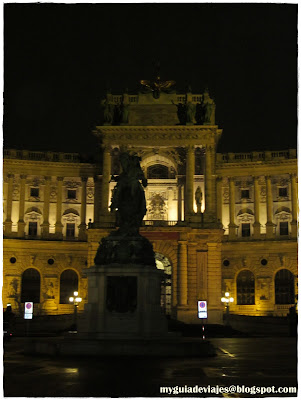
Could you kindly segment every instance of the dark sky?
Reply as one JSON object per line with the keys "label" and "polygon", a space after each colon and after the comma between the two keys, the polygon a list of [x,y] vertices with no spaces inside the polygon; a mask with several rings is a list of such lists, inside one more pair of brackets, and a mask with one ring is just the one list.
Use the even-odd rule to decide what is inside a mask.
{"label": "dark sky", "polygon": [[207,86],[216,103],[216,122],[224,131],[218,151],[245,151],[261,149],[277,149],[296,148],[297,122],[297,4],[147,4],[4,4],[4,147],[9,148],[22,148],[36,150],[51,150],[90,153],[94,153],[96,141],[91,132],[100,119],[100,102],[108,85],[116,95],[126,87],[135,91],[139,79],[153,79],[156,61],[160,61],[162,79],[177,81],[177,92],[190,84],[194,93],[200,93]]}

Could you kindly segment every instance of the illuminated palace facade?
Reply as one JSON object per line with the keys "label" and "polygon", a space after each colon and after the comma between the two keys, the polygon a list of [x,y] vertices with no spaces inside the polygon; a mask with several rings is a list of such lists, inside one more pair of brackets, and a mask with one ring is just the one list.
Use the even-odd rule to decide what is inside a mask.
{"label": "illuminated palace facade", "polygon": [[11,303],[14,311],[22,310],[24,301],[33,301],[36,314],[67,314],[73,312],[73,307],[69,302],[69,297],[76,289],[83,300],[78,309],[82,311],[87,298],[87,280],[83,269],[93,265],[99,241],[115,227],[114,215],[108,211],[114,183],[110,175],[120,173],[119,155],[123,150],[138,154],[148,183],[146,190],[147,212],[140,232],[153,243],[158,268],[164,269],[165,279],[162,283],[161,303],[165,312],[173,318],[189,323],[197,323],[197,300],[208,300],[208,323],[222,323],[223,306],[221,298],[227,290],[234,299],[229,311],[235,314],[259,316],[285,316],[297,298],[297,167],[296,150],[218,154],[215,150],[222,131],[215,123],[215,105],[207,91],[203,94],[155,92],[150,90],[136,95],[125,94],[116,96],[109,93],[103,103],[104,122],[93,131],[99,138],[102,148],[102,165],[81,162],[78,154],[4,150],[4,231],[3,304]]}

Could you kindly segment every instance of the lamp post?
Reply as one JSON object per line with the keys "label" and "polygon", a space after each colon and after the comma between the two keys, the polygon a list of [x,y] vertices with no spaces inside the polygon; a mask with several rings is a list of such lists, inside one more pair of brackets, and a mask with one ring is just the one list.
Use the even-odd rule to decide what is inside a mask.
{"label": "lamp post", "polygon": [[225,323],[226,325],[230,325],[229,318],[229,305],[234,302],[234,298],[232,297],[230,297],[230,293],[229,292],[225,292],[225,296],[221,298],[221,301],[225,304],[226,312],[226,316]]}
{"label": "lamp post", "polygon": [[77,330],[77,309],[79,304],[82,300],[82,298],[80,297],[78,297],[78,292],[76,291],[74,291],[74,297],[69,297],[69,302],[74,304],[74,322],[75,330]]}

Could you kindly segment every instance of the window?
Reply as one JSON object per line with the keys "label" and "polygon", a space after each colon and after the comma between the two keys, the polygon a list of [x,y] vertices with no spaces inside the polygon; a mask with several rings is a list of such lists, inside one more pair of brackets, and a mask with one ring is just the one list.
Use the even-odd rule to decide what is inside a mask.
{"label": "window", "polygon": [[70,199],[76,199],[76,189],[68,189],[67,192],[67,198]]}
{"label": "window", "polygon": [[30,196],[33,197],[39,197],[39,188],[30,188]]}
{"label": "window", "polygon": [[155,164],[157,165],[150,166],[147,170],[147,175],[148,179],[168,179],[168,167],[167,167],[163,165]]}
{"label": "window", "polygon": [[21,287],[21,303],[30,302],[36,303],[40,303],[40,276],[39,272],[35,269],[34,268],[30,268],[26,270],[25,270],[22,276]]}
{"label": "window", "polygon": [[249,199],[249,189],[242,189],[241,192],[241,199]]}
{"label": "window", "polygon": [[66,226],[66,237],[69,238],[74,238],[75,236],[75,224],[73,223],[67,223]]}
{"label": "window", "polygon": [[278,193],[279,197],[287,197],[288,195],[287,187],[280,187],[282,188],[278,188]]}
{"label": "window", "polygon": [[37,236],[37,222],[29,222],[28,231],[28,235],[31,236]]}
{"label": "window", "polygon": [[240,305],[250,305],[255,304],[255,283],[254,274],[249,270],[243,270],[238,274],[237,279],[237,304]]}
{"label": "window", "polygon": [[279,228],[281,229],[279,231],[280,235],[287,235],[289,234],[288,227],[288,222],[286,221],[284,222],[280,222]]}
{"label": "window", "polygon": [[60,279],[60,304],[70,304],[69,299],[69,297],[73,296],[74,291],[78,291],[78,277],[75,271],[71,270],[72,269],[68,269],[62,272]]}
{"label": "window", "polygon": [[249,237],[250,235],[250,223],[243,223],[241,224],[242,232],[242,237]]}
{"label": "window", "polygon": [[275,303],[278,304],[294,304],[295,302],[294,285],[294,277],[292,273],[288,270],[286,269],[281,269],[276,273],[275,278]]}

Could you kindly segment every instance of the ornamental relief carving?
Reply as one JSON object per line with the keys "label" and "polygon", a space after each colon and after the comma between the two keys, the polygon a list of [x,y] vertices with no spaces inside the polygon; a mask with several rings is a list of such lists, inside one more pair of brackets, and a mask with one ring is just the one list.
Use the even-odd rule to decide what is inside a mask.
{"label": "ornamental relief carving", "polygon": [[248,223],[252,222],[254,218],[252,215],[245,213],[246,214],[242,214],[236,218],[238,219],[240,223],[246,223],[244,222]]}
{"label": "ornamental relief carving", "polygon": [[45,179],[43,179],[39,177],[34,177],[32,178],[26,179],[26,184],[30,185],[32,187],[38,187],[42,185],[45,185]]}
{"label": "ornamental relief carving", "polygon": [[270,298],[270,289],[272,281],[272,278],[270,277],[257,277],[257,285],[258,295],[261,301],[262,300],[269,300]]}
{"label": "ornamental relief carving", "polygon": [[262,202],[266,202],[266,186],[264,185],[265,186],[260,186],[260,201]]}
{"label": "ornamental relief carving", "polygon": [[224,189],[223,187],[223,200],[224,204],[228,204],[229,202],[229,195],[230,197],[229,187],[225,187]]}
{"label": "ornamental relief carving", "polygon": [[67,181],[64,181],[64,186],[68,188],[77,188],[81,186],[81,183],[77,181],[71,180]]}
{"label": "ornamental relief carving", "polygon": [[57,188],[54,186],[53,185],[50,189],[50,196],[49,194],[50,202],[52,202],[53,203],[57,201]]}
{"label": "ornamental relief carving", "polygon": [[144,140],[142,141],[149,140],[172,140],[170,141],[177,140],[195,140],[208,141],[213,136],[213,132],[206,133],[204,132],[181,132],[159,133],[150,132],[148,133],[119,133],[115,133],[104,136],[104,140],[120,142],[125,140],[123,139],[129,140],[133,140],[137,141]]}
{"label": "ornamental relief carving", "polygon": [[94,187],[87,187],[87,195],[86,200],[87,204],[90,204],[94,202]]}
{"label": "ornamental relief carving", "polygon": [[165,190],[163,191],[149,191],[147,197],[148,200],[152,200],[152,198],[156,196],[157,195],[158,195],[164,199],[165,200],[169,199],[168,198],[166,191]]}
{"label": "ornamental relief carving", "polygon": [[18,184],[14,184],[13,186],[12,193],[12,200],[15,201],[19,200],[20,191],[19,186]]}
{"label": "ornamental relief carving", "polygon": [[288,185],[288,184],[290,180],[288,178],[280,177],[275,177],[275,178],[271,180],[272,184],[280,184],[278,185],[284,186]]}
{"label": "ornamental relief carving", "polygon": [[260,176],[258,181],[259,185],[266,185],[265,177],[264,176]]}
{"label": "ornamental relief carving", "polygon": [[149,214],[151,219],[158,220],[165,220],[167,208],[163,196],[158,193],[155,194],[154,193],[150,201],[148,211]]}

